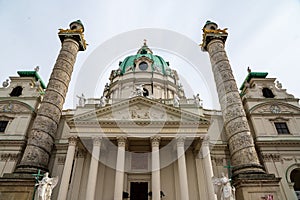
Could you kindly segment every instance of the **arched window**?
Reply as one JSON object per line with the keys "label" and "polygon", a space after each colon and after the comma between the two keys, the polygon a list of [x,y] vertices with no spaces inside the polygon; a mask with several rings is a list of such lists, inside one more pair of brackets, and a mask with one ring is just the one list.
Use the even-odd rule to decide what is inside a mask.
{"label": "arched window", "polygon": [[300,168],[297,168],[293,170],[290,175],[290,179],[293,184],[294,182],[294,186],[293,186],[295,191],[298,198],[299,200],[300,198]]}
{"label": "arched window", "polygon": [[274,95],[272,91],[268,88],[264,88],[262,89],[263,95],[265,98],[274,98]]}
{"label": "arched window", "polygon": [[8,124],[8,121],[0,121],[0,134],[1,132],[4,133],[6,128]]}
{"label": "arched window", "polygon": [[22,93],[23,88],[20,86],[18,86],[14,88],[10,94],[10,96],[15,97],[17,97],[21,95]]}
{"label": "arched window", "polygon": [[143,88],[144,91],[143,96],[145,97],[149,96],[149,91],[147,89]]}

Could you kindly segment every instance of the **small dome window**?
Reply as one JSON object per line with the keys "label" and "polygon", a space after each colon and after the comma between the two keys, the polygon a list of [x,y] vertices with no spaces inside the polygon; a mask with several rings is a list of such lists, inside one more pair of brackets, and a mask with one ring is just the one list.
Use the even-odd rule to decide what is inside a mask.
{"label": "small dome window", "polygon": [[147,54],[147,50],[143,49],[142,49],[140,53],[141,54]]}
{"label": "small dome window", "polygon": [[274,98],[274,95],[272,91],[268,88],[264,88],[262,89],[263,95],[265,98]]}
{"label": "small dome window", "polygon": [[148,66],[149,65],[145,62],[141,62],[139,65],[139,69],[145,71],[143,70],[147,70]]}
{"label": "small dome window", "polygon": [[24,89],[20,86],[18,86],[14,88],[10,94],[10,96],[14,97],[18,97],[18,96],[22,95],[22,90]]}

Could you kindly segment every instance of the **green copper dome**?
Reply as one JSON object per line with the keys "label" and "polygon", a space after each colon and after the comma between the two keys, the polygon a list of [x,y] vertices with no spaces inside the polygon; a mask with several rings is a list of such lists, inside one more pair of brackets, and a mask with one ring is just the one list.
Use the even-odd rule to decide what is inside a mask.
{"label": "green copper dome", "polygon": [[134,65],[136,60],[142,57],[145,57],[151,60],[152,60],[152,66],[151,64],[152,71],[158,71],[166,75],[170,69],[167,62],[165,62],[163,58],[157,55],[153,55],[151,50],[149,49],[145,43],[144,44],[138,51],[136,55],[132,55],[125,58],[120,64],[120,66],[121,74],[125,74],[128,69],[131,68],[133,69]]}

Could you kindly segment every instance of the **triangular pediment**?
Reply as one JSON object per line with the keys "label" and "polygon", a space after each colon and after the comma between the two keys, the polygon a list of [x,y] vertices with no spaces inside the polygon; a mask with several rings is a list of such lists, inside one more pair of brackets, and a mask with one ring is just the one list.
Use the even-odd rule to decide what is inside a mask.
{"label": "triangular pediment", "polygon": [[85,122],[99,121],[97,122],[105,121],[121,121],[125,122],[136,121],[142,121],[173,122],[197,122],[207,124],[210,122],[202,116],[186,111],[182,110],[182,109],[164,104],[144,97],[135,97],[133,98],[109,105],[101,108],[96,108],[87,112],[76,115],[68,121]]}

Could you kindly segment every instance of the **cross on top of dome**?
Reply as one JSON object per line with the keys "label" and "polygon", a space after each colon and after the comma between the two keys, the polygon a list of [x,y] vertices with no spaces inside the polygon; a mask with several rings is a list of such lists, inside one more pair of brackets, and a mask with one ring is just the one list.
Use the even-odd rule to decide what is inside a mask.
{"label": "cross on top of dome", "polygon": [[137,54],[153,54],[152,50],[147,46],[147,41],[145,38],[143,41],[143,46],[138,50]]}

